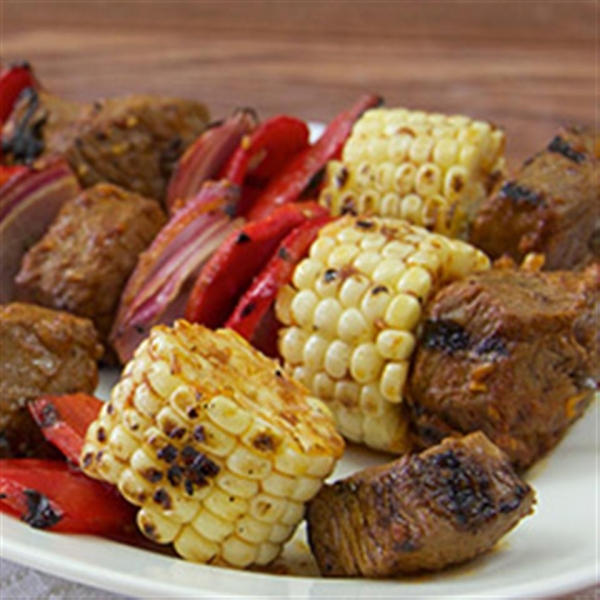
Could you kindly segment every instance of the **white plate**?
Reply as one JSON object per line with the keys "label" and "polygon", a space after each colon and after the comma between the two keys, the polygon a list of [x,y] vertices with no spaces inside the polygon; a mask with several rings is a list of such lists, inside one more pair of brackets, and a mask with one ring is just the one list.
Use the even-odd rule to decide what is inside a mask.
{"label": "white plate", "polygon": [[[582,420],[573,427],[568,436],[552,455],[534,468],[528,478],[537,490],[538,500],[535,514],[525,520],[501,542],[493,552],[463,567],[432,576],[384,581],[324,579],[318,577],[305,541],[305,531],[301,527],[287,547],[282,562],[293,575],[246,572],[194,564],[172,557],[89,536],[61,535],[35,530],[10,517],[0,515],[0,556],[67,579],[126,595],[148,598],[246,598],[250,597],[305,598],[520,598],[557,596],[598,583],[598,483],[599,479],[598,406],[597,400]],[[350,448],[338,466],[334,478],[345,475],[367,465],[382,461],[382,457],[362,449]],[[114,376],[104,372],[100,394],[105,397]]]}

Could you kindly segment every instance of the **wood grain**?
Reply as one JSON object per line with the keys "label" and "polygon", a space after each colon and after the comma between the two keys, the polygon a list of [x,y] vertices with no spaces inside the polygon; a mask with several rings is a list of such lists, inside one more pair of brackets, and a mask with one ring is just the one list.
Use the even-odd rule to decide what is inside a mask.
{"label": "wood grain", "polygon": [[466,114],[494,121],[506,129],[509,137],[508,153],[513,163],[535,152],[563,122],[593,124],[597,122],[597,36],[598,2],[585,0],[407,1],[357,1],[213,0],[157,2],[1,0],[1,52],[3,61],[29,59],[47,86],[66,97],[83,100],[132,92],[166,93],[205,100],[215,118],[225,115],[238,105],[253,105],[263,117],[282,112],[317,121],[327,121],[361,93],[368,90],[383,95],[387,104]]}

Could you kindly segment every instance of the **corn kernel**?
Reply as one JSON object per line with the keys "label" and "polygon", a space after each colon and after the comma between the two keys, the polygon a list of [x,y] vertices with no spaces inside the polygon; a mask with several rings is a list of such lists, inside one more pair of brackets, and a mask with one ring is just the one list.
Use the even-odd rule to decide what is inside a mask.
{"label": "corn kernel", "polygon": [[256,545],[244,541],[236,537],[230,537],[223,542],[222,547],[222,555],[224,560],[230,564],[239,567],[246,567],[256,560],[257,550]]}
{"label": "corn kernel", "polygon": [[371,251],[367,251],[359,254],[354,261],[353,264],[354,267],[365,275],[370,276],[377,267],[381,261],[381,255],[377,252]]}
{"label": "corn kernel", "polygon": [[356,347],[352,355],[350,363],[350,372],[355,381],[361,384],[367,383],[377,379],[383,365],[383,359],[381,355],[378,351],[378,346],[370,342],[365,342]]}
{"label": "corn kernel", "polygon": [[342,313],[343,309],[340,303],[336,298],[330,297],[320,301],[314,312],[314,327],[324,336],[330,337],[334,335],[337,329],[337,324]]}
{"label": "corn kernel", "polygon": [[216,483],[226,494],[248,499],[258,494],[259,486],[258,482],[238,475],[235,475],[229,471],[223,469],[219,474],[216,480]]}
{"label": "corn kernel", "polygon": [[326,353],[324,366],[327,373],[334,379],[340,379],[344,377],[348,371],[351,352],[351,346],[340,340],[334,340],[330,345]]}
{"label": "corn kernel", "polygon": [[396,258],[386,258],[381,260],[379,264],[373,272],[372,275],[372,280],[377,284],[392,289],[394,288],[398,280],[405,270],[406,267],[402,261]]}
{"label": "corn kernel", "polygon": [[409,360],[415,347],[415,336],[407,331],[385,330],[378,334],[376,345],[377,350],[383,358],[395,361]]}
{"label": "corn kernel", "polygon": [[250,501],[249,514],[258,521],[265,523],[273,523],[278,521],[283,522],[282,516],[285,512],[289,501],[271,495],[266,493],[262,493],[257,495]]}
{"label": "corn kernel", "polygon": [[299,522],[299,520],[303,518],[304,514],[304,504],[300,502],[288,501],[279,521],[283,524],[291,525]]}
{"label": "corn kernel", "polygon": [[332,251],[336,246],[336,241],[330,238],[323,237],[319,237],[311,246],[309,254],[310,257],[324,264],[326,264],[328,257]]}
{"label": "corn kernel", "polygon": [[315,371],[319,369],[323,366],[325,354],[328,348],[328,341],[320,335],[316,334],[309,336],[304,346],[303,361],[308,368]]}
{"label": "corn kernel", "polygon": [[258,548],[257,554],[255,558],[256,565],[267,565],[273,561],[278,555],[280,551],[280,546],[281,545],[267,542],[263,542]]}
{"label": "corn kernel", "polygon": [[234,451],[230,453],[227,459],[227,467],[234,473],[245,478],[259,480],[263,479],[271,472],[272,464],[270,460],[263,458],[239,445]]}
{"label": "corn kernel", "polygon": [[262,523],[248,516],[245,516],[237,522],[235,529],[236,536],[242,540],[256,544],[260,544],[265,540],[269,538],[272,528],[271,524]]}
{"label": "corn kernel", "polygon": [[340,289],[339,294],[339,299],[342,305],[346,308],[358,306],[363,295],[369,286],[369,279],[363,275],[359,273],[352,275],[345,280]]}
{"label": "corn kernel", "polygon": [[294,487],[296,486],[297,480],[274,471],[268,477],[261,481],[261,485],[264,491],[274,496],[286,498],[287,497],[292,497]]}
{"label": "corn kernel", "polygon": [[327,267],[334,269],[338,269],[352,262],[353,258],[357,255],[359,250],[355,245],[349,244],[341,244],[332,250],[327,260]]}
{"label": "corn kernel", "polygon": [[[307,332],[299,328],[293,327],[283,331],[280,337],[280,346],[282,354],[285,356],[289,364],[294,365],[302,364],[303,358],[303,348],[309,336]],[[334,324],[337,325],[337,320]]]}
{"label": "corn kernel", "polygon": [[298,480],[290,497],[299,502],[306,502],[314,497],[322,486],[320,479],[306,477]]}
{"label": "corn kernel", "polygon": [[136,521],[140,530],[145,532],[153,541],[159,544],[165,544],[172,543],[179,534],[182,529],[182,525],[170,519],[164,517],[157,511],[150,511],[145,508],[141,508],[136,515]]}
{"label": "corn kernel", "polygon": [[411,163],[404,163],[397,168],[394,177],[395,191],[402,196],[406,195],[414,191],[414,187],[417,170],[416,166]]}
{"label": "corn kernel", "polygon": [[195,530],[208,540],[219,542],[223,541],[233,531],[234,526],[232,521],[221,518],[211,511],[204,509],[196,515],[191,523]]}
{"label": "corn kernel", "polygon": [[241,435],[251,425],[252,419],[251,415],[246,411],[240,408],[238,404],[226,396],[219,395],[212,398],[206,406],[207,415],[213,423],[222,429],[229,432],[234,435]]}
{"label": "corn kernel", "polygon": [[358,405],[360,389],[356,382],[345,380],[336,382],[335,387],[334,396],[337,402],[344,406],[351,407]]}
{"label": "corn kernel", "polygon": [[423,301],[428,297],[431,290],[433,282],[430,273],[424,268],[420,266],[410,266],[405,271],[400,278],[396,286],[396,291],[411,294]]}
{"label": "corn kernel", "polygon": [[388,193],[381,199],[380,206],[381,212],[387,215],[394,217],[401,217],[401,200],[399,196],[395,193]]}
{"label": "corn kernel", "polygon": [[291,536],[293,532],[293,528],[291,526],[278,523],[272,525],[268,538],[269,541],[279,544],[286,542]]}
{"label": "corn kernel", "polygon": [[310,258],[301,261],[294,271],[293,278],[293,284],[299,289],[312,289],[316,281],[322,274],[323,266],[321,262]]}
{"label": "corn kernel", "polygon": [[391,301],[385,313],[385,320],[388,326],[402,330],[411,331],[417,324],[421,315],[421,308],[418,300],[408,294],[397,294]]}
{"label": "corn kernel", "polygon": [[390,402],[400,402],[402,399],[402,394],[408,370],[408,362],[390,362],[384,367],[380,385],[380,390],[383,396]]}
{"label": "corn kernel", "polygon": [[313,391],[321,398],[325,399],[329,399],[333,398],[334,394],[335,386],[335,381],[325,372],[320,372],[315,375],[313,382]]}
{"label": "corn kernel", "polygon": [[291,309],[294,321],[302,326],[308,325],[312,320],[312,316],[315,308],[318,302],[318,298],[315,293],[310,290],[301,290],[294,298],[292,302]]}
{"label": "corn kernel", "polygon": [[338,322],[337,333],[341,340],[350,344],[356,344],[369,339],[372,327],[366,320],[358,308],[347,308],[342,314]]}
{"label": "corn kernel", "polygon": [[220,546],[214,542],[210,541],[199,534],[191,527],[187,527],[182,529],[181,533],[177,537],[174,542],[174,547],[179,555],[189,560],[204,563],[210,562],[219,554]]}

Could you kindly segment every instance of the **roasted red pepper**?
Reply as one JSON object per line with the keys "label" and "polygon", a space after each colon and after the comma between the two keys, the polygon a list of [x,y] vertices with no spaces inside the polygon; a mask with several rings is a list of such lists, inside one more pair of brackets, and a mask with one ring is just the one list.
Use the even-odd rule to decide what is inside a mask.
{"label": "roasted red pepper", "polygon": [[283,240],[267,264],[248,289],[225,324],[225,326],[235,330],[247,340],[252,341],[263,319],[272,305],[280,288],[290,281],[295,267],[306,254],[311,244],[317,236],[321,228],[334,218],[329,216],[321,216],[303,223],[291,231]]}
{"label": "roasted red pepper", "polygon": [[245,291],[255,275],[262,269],[282,239],[293,229],[307,220],[327,214],[326,209],[313,202],[307,202],[282,206],[264,219],[247,224],[233,233],[213,255],[202,269],[188,300],[185,316],[190,322],[197,322],[213,328],[221,326],[225,321],[235,306],[236,301]]}
{"label": "roasted red pepper", "polygon": [[230,158],[222,173],[223,177],[238,185],[242,185],[249,177],[255,185],[266,182],[284,166],[290,159],[309,146],[309,127],[302,121],[296,118],[284,115],[279,115],[265,121],[250,135],[244,136],[238,148]]}
{"label": "roasted red pepper", "polygon": [[351,132],[354,124],[365,111],[382,103],[379,97],[372,95],[364,95],[350,109],[337,116],[329,125],[318,141],[312,146],[302,152],[285,167],[269,184],[264,192],[246,214],[250,221],[262,218],[278,206],[296,201],[322,177],[327,162],[340,157],[343,147]]}
{"label": "roasted red pepper", "polygon": [[59,449],[68,460],[78,466],[81,452],[88,427],[97,417],[103,402],[95,397],[82,393],[68,395],[44,396],[27,404],[29,410],[44,436],[48,441]]}
{"label": "roasted red pepper", "polygon": [[22,64],[16,65],[3,70],[0,74],[0,125],[4,124],[10,115],[19,96],[24,89],[33,87],[36,88],[37,84],[31,68],[26,62]]}
{"label": "roasted red pepper", "polygon": [[126,534],[134,529],[135,508],[127,503],[114,487],[98,482],[73,469],[66,462],[22,459],[0,460],[0,510],[18,516],[32,527],[60,532],[112,535]]}

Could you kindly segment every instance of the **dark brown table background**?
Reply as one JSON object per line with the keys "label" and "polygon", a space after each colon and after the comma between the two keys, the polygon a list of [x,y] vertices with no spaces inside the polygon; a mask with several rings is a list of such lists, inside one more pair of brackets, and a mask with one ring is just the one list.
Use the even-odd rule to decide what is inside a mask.
{"label": "dark brown table background", "polygon": [[[506,129],[509,141],[508,154],[513,165],[543,146],[561,123],[598,124],[597,80],[598,20],[600,5],[596,0],[483,0],[467,2],[434,0],[318,0],[288,0],[108,1],[0,0],[0,51],[3,62],[28,59],[48,88],[71,99],[87,100],[130,92],[166,93],[204,100],[215,118],[227,115],[235,106],[253,105],[263,117],[284,112],[314,121],[327,121],[365,91],[380,93],[392,105],[464,114],[493,121]],[[596,598],[593,591],[572,598]]]}
{"label": "dark brown table background", "polygon": [[509,137],[508,153],[513,162],[535,152],[563,122],[593,124],[597,118],[597,0],[497,0],[461,1],[295,0],[102,1],[1,0],[1,52],[3,61],[26,59],[34,64],[46,85],[60,95],[83,100],[129,92],[167,93],[205,100],[215,118],[226,115],[236,106],[253,105],[265,117],[282,111],[315,121],[326,121],[353,101],[360,92],[371,91],[385,96],[386,104],[464,114],[495,121],[507,130]]}

